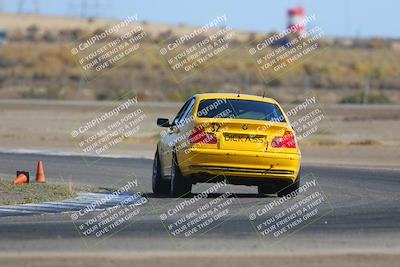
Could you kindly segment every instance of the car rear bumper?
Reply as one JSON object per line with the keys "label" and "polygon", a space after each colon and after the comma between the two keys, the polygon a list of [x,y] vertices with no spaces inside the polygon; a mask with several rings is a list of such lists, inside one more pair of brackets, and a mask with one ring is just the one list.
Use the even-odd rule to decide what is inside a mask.
{"label": "car rear bumper", "polygon": [[178,153],[178,157],[179,165],[183,175],[191,175],[201,180],[202,173],[204,177],[220,175],[233,178],[240,181],[241,179],[249,181],[253,180],[262,181],[265,179],[279,179],[295,181],[300,168],[301,154],[287,153],[255,152],[249,151],[236,151],[198,148],[194,148],[186,153]]}

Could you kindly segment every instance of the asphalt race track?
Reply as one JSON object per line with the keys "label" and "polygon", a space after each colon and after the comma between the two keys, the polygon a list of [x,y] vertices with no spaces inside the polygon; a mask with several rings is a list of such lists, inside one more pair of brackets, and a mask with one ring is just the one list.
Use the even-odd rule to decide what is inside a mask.
{"label": "asphalt race track", "polygon": [[[165,207],[173,207],[179,200],[164,196],[156,196],[151,193],[151,182],[152,160],[128,158],[83,158],[79,156],[60,156],[0,153],[0,161],[1,177],[13,178],[17,169],[29,170],[33,173],[37,160],[43,160],[47,181],[71,181],[76,184],[91,185],[108,188],[124,177],[136,177],[149,203],[142,205],[140,218],[128,227],[97,244],[91,250],[109,251],[130,250],[134,251],[147,250],[210,250],[214,251],[237,250],[286,250],[290,251],[313,249],[341,250],[349,248],[398,248],[400,244],[400,170],[350,168],[330,166],[302,166],[303,177],[314,177],[329,203],[318,211],[325,215],[283,240],[265,240],[259,236],[249,218],[250,211],[280,198],[272,196],[257,196],[255,187],[235,186],[233,190],[237,200],[231,204],[230,210],[234,215],[228,220],[199,237],[188,241],[172,238],[160,219],[160,214],[165,211]],[[8,216],[0,212],[0,252],[13,251],[81,251],[86,249],[85,243],[80,236],[71,219],[70,213],[17,216]],[[200,205],[217,198],[223,194],[223,190],[199,201],[196,205]],[[194,185],[194,193],[202,192],[213,184]]]}

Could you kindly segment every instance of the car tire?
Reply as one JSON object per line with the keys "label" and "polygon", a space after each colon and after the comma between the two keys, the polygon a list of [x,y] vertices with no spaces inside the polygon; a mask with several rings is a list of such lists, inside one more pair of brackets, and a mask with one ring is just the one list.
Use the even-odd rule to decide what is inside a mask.
{"label": "car tire", "polygon": [[278,197],[284,197],[286,195],[290,194],[295,191],[299,189],[300,185],[300,170],[297,177],[297,178],[294,183],[291,184],[287,186],[281,190],[277,193]]}
{"label": "car tire", "polygon": [[183,176],[179,168],[179,164],[177,163],[177,159],[175,154],[174,154],[172,159],[171,170],[171,186],[170,195],[173,197],[180,197],[188,193],[191,193],[192,185],[192,183],[189,177],[187,177]]}
{"label": "car tire", "polygon": [[155,154],[153,162],[152,184],[152,189],[154,194],[169,194],[170,190],[170,185],[169,181],[162,179],[161,168],[158,151]]}

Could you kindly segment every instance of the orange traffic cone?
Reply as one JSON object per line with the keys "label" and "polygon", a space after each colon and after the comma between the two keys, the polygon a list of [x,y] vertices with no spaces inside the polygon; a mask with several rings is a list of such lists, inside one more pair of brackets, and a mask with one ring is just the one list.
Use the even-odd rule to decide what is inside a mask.
{"label": "orange traffic cone", "polygon": [[36,182],[43,183],[45,183],[45,177],[43,168],[43,164],[42,161],[39,161],[37,167],[36,178]]}
{"label": "orange traffic cone", "polygon": [[29,182],[29,174],[28,176],[23,172],[19,172],[16,174],[18,174],[16,178],[13,183],[16,184],[30,183]]}

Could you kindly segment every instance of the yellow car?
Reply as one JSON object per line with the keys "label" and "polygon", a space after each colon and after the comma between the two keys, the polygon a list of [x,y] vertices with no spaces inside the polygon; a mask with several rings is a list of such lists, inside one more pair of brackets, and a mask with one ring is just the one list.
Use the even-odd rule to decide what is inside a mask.
{"label": "yellow car", "polygon": [[252,95],[219,93],[195,94],[182,107],[172,122],[164,118],[157,119],[157,125],[166,128],[161,134],[162,138],[158,143],[153,164],[152,187],[155,194],[168,193],[172,196],[179,197],[191,191],[193,184],[201,182],[213,183],[225,180],[231,184],[257,186],[259,194],[277,194],[281,196],[288,194],[299,188],[300,182],[300,168],[301,154],[297,144],[295,134],[282,108],[274,99]]}

